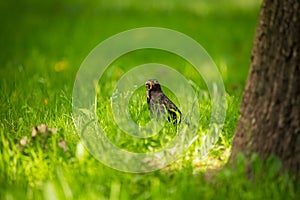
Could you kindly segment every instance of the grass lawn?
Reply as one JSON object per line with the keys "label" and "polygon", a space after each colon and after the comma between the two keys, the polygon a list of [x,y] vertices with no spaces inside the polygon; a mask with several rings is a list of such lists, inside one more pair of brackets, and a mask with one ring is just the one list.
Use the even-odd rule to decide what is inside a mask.
{"label": "grass lawn", "polygon": [[[256,155],[252,155],[253,175],[245,176],[246,162],[243,155],[239,155],[236,169],[226,168],[219,170],[228,160],[233,135],[238,117],[239,106],[248,71],[253,40],[260,2],[253,0],[243,3],[237,0],[223,1],[198,1],[194,0],[182,1],[141,2],[136,0],[126,1],[93,1],[67,0],[42,1],[34,0],[14,1],[0,2],[0,44],[2,49],[0,56],[0,199],[169,199],[296,199],[300,197],[300,191],[293,183],[292,177],[288,175],[278,175],[282,163],[275,158],[270,158],[267,163],[267,171],[262,173],[262,163]],[[163,27],[179,31],[191,37],[201,44],[211,56],[220,70],[227,93],[227,109],[224,127],[216,144],[205,158],[200,157],[199,148],[202,142],[200,136],[180,159],[163,169],[148,173],[126,173],[107,167],[90,155],[81,142],[72,122],[72,91],[77,71],[85,58],[94,47],[110,36],[129,29],[146,26]],[[141,50],[119,59],[108,68],[105,75],[99,82],[97,113],[101,118],[98,122],[106,127],[107,137],[119,147],[135,152],[151,152],[163,147],[162,143],[172,139],[168,131],[160,137],[138,140],[125,135],[113,124],[109,107],[112,90],[119,78],[134,66],[154,61],[171,66],[180,71],[195,83],[197,92],[206,90],[201,80],[187,69],[184,61],[169,53],[152,50]],[[148,121],[144,87],[138,89],[129,104],[131,117],[137,121]],[[200,105],[201,116],[199,134],[206,132],[211,107],[209,101],[203,101]],[[176,100],[174,94],[165,88],[169,96]]]}

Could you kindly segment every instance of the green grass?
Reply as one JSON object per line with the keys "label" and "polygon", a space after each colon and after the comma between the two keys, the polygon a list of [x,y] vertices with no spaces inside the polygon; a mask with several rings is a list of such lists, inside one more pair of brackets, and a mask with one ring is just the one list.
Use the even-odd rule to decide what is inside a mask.
{"label": "green grass", "polygon": [[[138,1],[101,1],[48,1],[41,3],[37,0],[23,1],[0,2],[0,42],[2,50],[0,56],[0,199],[51,199],[56,197],[60,199],[235,199],[296,199],[300,197],[299,184],[294,186],[293,179],[288,174],[278,175],[282,163],[275,158],[270,158],[266,164],[266,168],[256,155],[252,155],[253,174],[247,175],[245,158],[240,154],[236,168],[225,167],[212,174],[209,169],[218,169],[224,165],[228,158],[233,135],[237,120],[240,101],[247,75],[250,55],[259,6],[259,2],[249,3],[241,3],[237,1],[177,1],[149,2],[145,4]],[[227,110],[225,124],[215,147],[204,160],[200,155],[201,137],[196,140],[179,160],[161,170],[143,174],[133,174],[121,172],[105,166],[95,159],[82,147],[72,121],[72,89],[76,73],[85,57],[98,43],[110,36],[125,30],[144,26],[160,26],[180,31],[190,36],[202,44],[216,63],[222,75],[227,93]],[[108,137],[120,147],[137,152],[153,152],[173,137],[169,129],[159,135],[149,139],[137,140],[120,132],[115,125],[111,123],[110,101],[110,97],[117,80],[129,69],[136,65],[155,61],[174,67],[196,84],[198,95],[204,99],[200,104],[201,113],[199,135],[206,133],[211,109],[203,82],[189,67],[181,68],[186,65],[183,60],[173,55],[155,51],[146,50],[134,52],[116,61],[106,72],[99,84],[97,114],[102,116],[99,123],[107,126]],[[146,123],[149,119],[145,105],[144,88],[139,88],[132,97],[130,103],[131,117],[138,123]],[[48,139],[43,143],[43,138],[31,139],[32,127],[44,124],[52,128],[57,128],[57,133],[51,133]],[[20,152],[20,140],[26,136],[30,140]],[[175,95],[165,88],[169,96],[177,102]],[[66,141],[67,149],[61,148],[62,141]]]}

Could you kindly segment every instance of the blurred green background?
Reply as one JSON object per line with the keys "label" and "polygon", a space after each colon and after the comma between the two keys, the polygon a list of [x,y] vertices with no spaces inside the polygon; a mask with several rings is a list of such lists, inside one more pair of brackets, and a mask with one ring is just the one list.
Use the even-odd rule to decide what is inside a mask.
{"label": "blurred green background", "polygon": [[[29,1],[14,0],[0,2],[0,19],[1,25],[0,42],[2,49],[0,57],[1,63],[1,79],[9,78],[11,82],[17,82],[18,73],[22,70],[31,74],[28,79],[34,76],[61,76],[74,77],[75,73],[86,56],[97,44],[108,37],[128,29],[147,26],[156,26],[170,28],[184,33],[196,40],[207,50],[221,70],[228,91],[232,92],[237,89],[241,91],[244,85],[247,74],[256,22],[260,2],[256,0],[244,1],[231,0],[227,1],[223,0],[198,1],[194,0],[182,1],[177,0],[153,1],[140,1],[136,0],[124,1],[90,1],[69,0],[59,1],[43,1],[33,0]],[[54,69],[55,64],[67,65],[67,69],[59,70]],[[70,78],[63,82],[69,86],[73,83]]]}

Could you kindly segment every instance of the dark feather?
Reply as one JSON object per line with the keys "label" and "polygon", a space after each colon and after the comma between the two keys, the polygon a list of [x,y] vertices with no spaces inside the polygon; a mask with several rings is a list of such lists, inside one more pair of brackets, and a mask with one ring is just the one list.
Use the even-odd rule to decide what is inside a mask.
{"label": "dark feather", "polygon": [[163,92],[159,83],[156,79],[151,79],[146,82],[146,86],[147,102],[148,103],[151,116],[160,116],[163,114],[167,114],[168,118],[168,121],[175,123],[180,123],[181,119],[181,112],[178,108]]}

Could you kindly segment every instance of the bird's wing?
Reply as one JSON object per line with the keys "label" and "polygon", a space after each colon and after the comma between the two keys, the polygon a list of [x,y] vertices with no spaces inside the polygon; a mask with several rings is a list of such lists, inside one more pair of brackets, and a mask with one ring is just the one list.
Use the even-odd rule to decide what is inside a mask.
{"label": "bird's wing", "polygon": [[173,102],[172,102],[166,95],[164,99],[163,97],[163,104],[166,105],[166,108],[170,114],[171,114],[175,117],[176,117],[177,122],[179,123],[181,120],[181,112]]}

